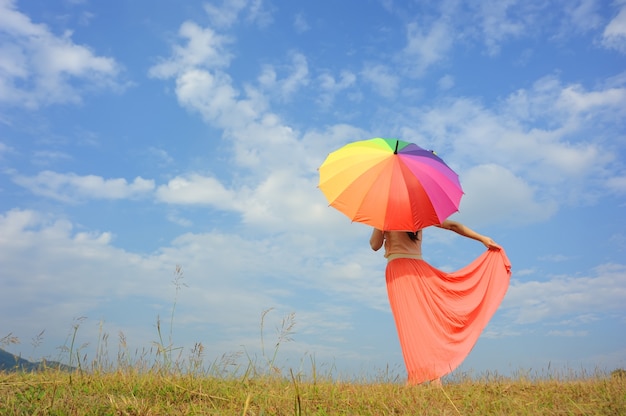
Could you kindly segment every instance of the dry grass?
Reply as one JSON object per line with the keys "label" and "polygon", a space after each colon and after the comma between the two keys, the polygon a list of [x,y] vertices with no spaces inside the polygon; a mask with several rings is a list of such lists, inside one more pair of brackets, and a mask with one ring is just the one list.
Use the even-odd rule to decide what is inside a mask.
{"label": "dry grass", "polygon": [[39,373],[0,373],[0,414],[5,415],[275,415],[619,415],[626,414],[626,379],[622,377],[598,377],[570,381],[542,380],[533,381],[506,379],[483,381],[469,380],[446,384],[442,387],[424,386],[407,386],[391,383],[373,383],[338,382],[330,380],[301,381],[298,376],[283,377],[266,375],[251,378],[217,377],[165,373],[160,371],[138,372],[129,369],[109,373],[63,372],[52,370]]}

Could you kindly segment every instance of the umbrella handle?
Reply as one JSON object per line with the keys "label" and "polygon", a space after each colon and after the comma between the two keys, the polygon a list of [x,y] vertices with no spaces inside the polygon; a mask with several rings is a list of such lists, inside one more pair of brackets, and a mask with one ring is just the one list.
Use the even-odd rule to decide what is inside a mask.
{"label": "umbrella handle", "polygon": [[395,148],[394,153],[395,154],[399,153],[398,152],[399,139],[398,141],[397,139]]}

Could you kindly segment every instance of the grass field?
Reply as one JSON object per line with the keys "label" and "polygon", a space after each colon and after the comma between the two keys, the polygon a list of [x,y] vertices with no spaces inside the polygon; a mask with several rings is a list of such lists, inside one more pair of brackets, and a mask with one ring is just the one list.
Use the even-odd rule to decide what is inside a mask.
{"label": "grass field", "polygon": [[617,376],[598,376],[575,380],[533,380],[517,379],[463,380],[446,383],[442,386],[406,386],[395,383],[375,383],[343,382],[326,379],[312,379],[302,380],[296,375],[266,375],[234,377],[219,377],[178,374],[155,369],[143,372],[128,369],[111,372],[63,372],[52,369],[35,373],[0,373],[0,414],[5,415],[613,415],[626,415],[626,378]]}

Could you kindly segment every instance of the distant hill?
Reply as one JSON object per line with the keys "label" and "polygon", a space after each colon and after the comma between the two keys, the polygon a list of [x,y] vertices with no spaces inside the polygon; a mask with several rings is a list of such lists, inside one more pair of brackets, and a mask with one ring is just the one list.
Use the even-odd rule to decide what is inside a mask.
{"label": "distant hill", "polygon": [[45,360],[37,362],[32,362],[10,353],[0,348],[0,371],[8,372],[23,371],[29,372],[40,371],[46,369],[59,369],[65,371],[73,370],[74,368],[68,366],[58,362]]}

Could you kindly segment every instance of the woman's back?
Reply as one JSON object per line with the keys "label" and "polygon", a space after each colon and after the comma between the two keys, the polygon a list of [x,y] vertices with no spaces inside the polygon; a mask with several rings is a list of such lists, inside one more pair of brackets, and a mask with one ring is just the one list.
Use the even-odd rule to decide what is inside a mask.
{"label": "woman's back", "polygon": [[412,239],[406,231],[384,231],[384,237],[385,257],[388,257],[393,254],[402,254],[421,255],[422,253],[421,246],[422,234],[421,230],[415,233],[415,239]]}

